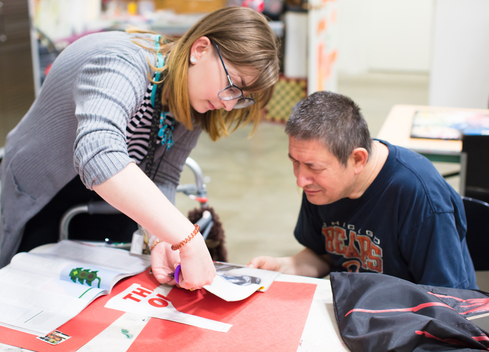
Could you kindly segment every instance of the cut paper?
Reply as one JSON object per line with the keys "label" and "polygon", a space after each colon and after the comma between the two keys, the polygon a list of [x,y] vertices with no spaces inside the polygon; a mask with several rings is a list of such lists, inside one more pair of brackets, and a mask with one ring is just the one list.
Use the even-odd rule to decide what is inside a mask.
{"label": "cut paper", "polygon": [[204,289],[213,294],[228,302],[240,301],[247,298],[257,291],[261,287],[256,284],[251,284],[247,286],[239,286],[232,283],[220,276],[216,275],[211,285],[204,286]]}
{"label": "cut paper", "polygon": [[56,345],[61,343],[65,341],[71,337],[57,330],[50,333],[45,336],[38,336],[37,338],[41,340],[52,345]]}
{"label": "cut paper", "polygon": [[158,287],[153,290],[135,283],[121,293],[109,300],[104,306],[107,308],[124,311],[125,312],[134,313],[155,318],[163,319],[179,323],[220,332],[226,332],[230,329],[232,325],[212,320],[189,314],[182,313],[176,310],[172,303],[166,298],[164,289]]}
{"label": "cut paper", "polygon": [[239,301],[247,298],[257,291],[265,292],[271,286],[275,279],[280,273],[278,272],[246,267],[235,264],[220,262],[215,262],[216,276],[211,284],[204,286],[204,289],[229,302]]}

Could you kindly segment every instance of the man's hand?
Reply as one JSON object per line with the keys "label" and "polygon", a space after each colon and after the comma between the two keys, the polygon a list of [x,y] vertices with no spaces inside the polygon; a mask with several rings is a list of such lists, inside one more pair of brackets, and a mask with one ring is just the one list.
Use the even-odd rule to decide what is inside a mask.
{"label": "man's hand", "polygon": [[250,261],[247,265],[247,267],[273,271],[280,271],[281,267],[279,258],[276,258],[268,256],[259,256],[261,257],[256,257],[250,260]]}
{"label": "man's hand", "polygon": [[278,271],[285,274],[306,276],[313,277],[323,277],[329,274],[331,266],[328,255],[321,256],[306,247],[304,250],[291,257],[281,257],[277,258],[266,256],[256,257],[250,260],[250,262],[246,265],[251,268],[255,268],[274,271]]}

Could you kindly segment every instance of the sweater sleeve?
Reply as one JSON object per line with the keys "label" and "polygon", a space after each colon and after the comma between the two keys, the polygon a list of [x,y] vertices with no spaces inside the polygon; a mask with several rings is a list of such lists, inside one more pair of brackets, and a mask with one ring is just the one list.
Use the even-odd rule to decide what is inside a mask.
{"label": "sweater sleeve", "polygon": [[94,186],[102,183],[125,168],[132,161],[127,152],[126,135],[127,122],[142,102],[146,88],[149,66],[140,50],[132,55],[115,54],[95,56],[81,68],[74,86],[74,99],[76,106],[75,114],[78,121],[78,125],[74,147],[74,166],[85,186],[90,189]]}

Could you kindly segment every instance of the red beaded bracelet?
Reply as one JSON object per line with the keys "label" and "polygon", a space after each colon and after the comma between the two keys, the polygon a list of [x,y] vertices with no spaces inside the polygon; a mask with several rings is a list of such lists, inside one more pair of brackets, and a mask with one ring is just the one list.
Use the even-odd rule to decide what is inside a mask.
{"label": "red beaded bracelet", "polygon": [[171,248],[174,251],[179,249],[189,242],[194,236],[198,234],[200,230],[200,226],[196,224],[195,223],[195,227],[193,231],[188,237],[177,244],[172,245]]}

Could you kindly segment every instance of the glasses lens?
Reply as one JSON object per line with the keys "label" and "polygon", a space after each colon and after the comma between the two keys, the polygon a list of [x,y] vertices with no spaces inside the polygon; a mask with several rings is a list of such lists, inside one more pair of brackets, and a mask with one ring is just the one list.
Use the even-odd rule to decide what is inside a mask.
{"label": "glasses lens", "polygon": [[241,109],[246,108],[254,104],[255,103],[254,99],[245,97],[243,98],[238,100],[234,107],[234,109]]}
{"label": "glasses lens", "polygon": [[242,97],[242,91],[238,88],[234,86],[229,86],[218,93],[218,95],[220,99],[226,100],[230,100],[237,99]]}

